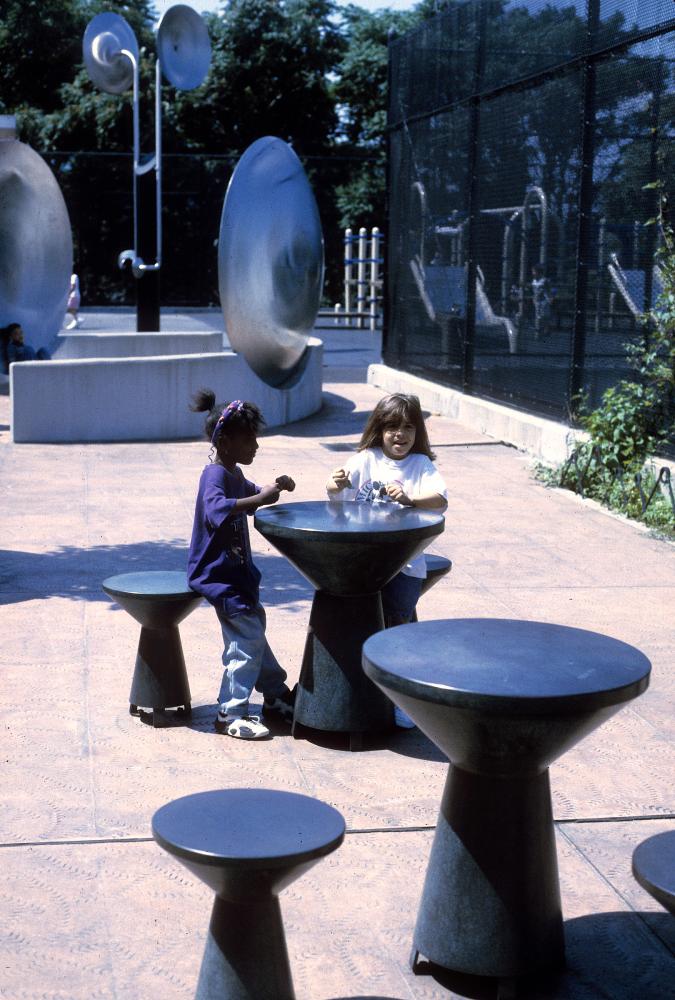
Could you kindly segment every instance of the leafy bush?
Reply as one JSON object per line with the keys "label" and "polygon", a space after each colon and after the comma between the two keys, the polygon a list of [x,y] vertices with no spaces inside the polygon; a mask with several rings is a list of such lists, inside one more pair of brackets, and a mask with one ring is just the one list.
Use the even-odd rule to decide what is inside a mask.
{"label": "leafy bush", "polygon": [[[587,432],[589,439],[575,445],[567,462],[557,469],[540,467],[534,472],[542,481],[570,489],[596,500],[675,537],[675,513],[671,502],[672,491],[667,498],[659,490],[655,470],[643,472],[646,462],[672,439],[675,431],[675,238],[671,229],[664,223],[665,200],[662,199],[659,219],[663,242],[657,257],[664,289],[653,309],[643,317],[645,335],[642,343],[627,346],[628,359],[635,371],[634,379],[623,379],[603,393],[601,405],[591,411],[587,409],[585,399],[581,399],[577,416],[580,427]],[[653,494],[645,512],[642,504]]]}

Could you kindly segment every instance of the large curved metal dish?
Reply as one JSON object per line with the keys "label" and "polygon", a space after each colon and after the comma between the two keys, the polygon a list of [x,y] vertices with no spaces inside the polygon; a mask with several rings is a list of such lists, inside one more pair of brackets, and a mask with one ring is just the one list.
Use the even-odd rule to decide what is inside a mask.
{"label": "large curved metal dish", "polygon": [[70,222],[65,202],[55,177],[46,163],[31,147],[14,139],[2,139],[0,143],[0,327],[16,321],[23,327],[26,342],[34,348],[51,347],[64,319],[73,264],[73,250]]}
{"label": "large curved metal dish", "polygon": [[184,4],[175,4],[164,13],[157,26],[157,49],[162,71],[169,83],[182,90],[191,90],[200,86],[208,73],[211,59],[211,45],[206,25],[202,17],[192,8]]}
{"label": "large curved metal dish", "polygon": [[291,375],[302,357],[319,308],[324,272],[323,241],[320,219],[314,196],[300,161],[288,144],[278,138],[267,136],[256,141],[247,149],[237,164],[227,190],[221,218],[218,260],[220,296],[226,331],[233,349],[242,354],[257,375],[272,386],[280,385]]}
{"label": "large curved metal dish", "polygon": [[122,54],[121,49],[129,50],[138,61],[139,51],[134,31],[122,16],[112,13],[102,13],[95,16],[87,25],[83,39],[83,58],[90,78],[97,87],[107,93],[120,94],[131,88],[133,83],[133,66],[128,57]]}

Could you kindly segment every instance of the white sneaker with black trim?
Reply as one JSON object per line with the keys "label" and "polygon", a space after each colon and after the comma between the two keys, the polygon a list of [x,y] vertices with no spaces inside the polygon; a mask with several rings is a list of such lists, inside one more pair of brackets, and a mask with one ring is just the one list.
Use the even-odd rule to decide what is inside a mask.
{"label": "white sneaker with black trim", "polygon": [[266,738],[270,735],[269,730],[262,722],[259,716],[243,715],[243,716],[227,714],[219,710],[215,723],[215,727],[218,732],[235,738],[247,740],[258,740]]}

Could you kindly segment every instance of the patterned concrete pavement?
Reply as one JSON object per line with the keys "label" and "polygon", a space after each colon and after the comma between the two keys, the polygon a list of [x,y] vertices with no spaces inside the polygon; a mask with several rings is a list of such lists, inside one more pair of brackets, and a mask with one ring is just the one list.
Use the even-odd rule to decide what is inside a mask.
{"label": "patterned concrete pavement", "polygon": [[[2,543],[0,577],[1,763],[0,995],[1,999],[186,998],[193,995],[211,904],[209,891],[153,843],[149,827],[153,811],[171,798],[211,788],[253,786],[287,789],[321,797],[344,813],[349,831],[344,845],[281,895],[287,940],[299,1000],[494,997],[493,982],[412,975],[406,961],[447,762],[419,731],[401,732],[361,753],[349,754],[339,740],[312,742],[277,733],[271,742],[251,745],[216,735],[212,726],[220,667],[220,635],[212,609],[201,606],[180,626],[195,710],[188,726],[154,730],[128,714],[128,695],[139,626],[99,588],[105,576],[135,568],[183,568],[197,481],[209,447],[204,441],[97,445],[13,445],[8,442],[8,399],[0,396],[0,444]],[[430,436],[451,492],[445,532],[431,549],[453,559],[453,571],[422,599],[419,617],[486,616],[541,619],[605,632],[640,647],[654,663],[650,689],[552,766],[552,781],[568,961],[564,975],[528,985],[523,995],[547,1000],[662,1000],[675,994],[675,922],[632,880],[630,852],[644,837],[675,826],[673,786],[675,548],[564,493],[547,490],[531,479],[527,457],[436,416],[429,417]],[[353,445],[380,392],[364,384],[365,366],[378,355],[377,336],[330,330],[326,340],[325,405],[320,415],[265,435],[251,473],[259,481],[287,472],[299,483],[293,500],[320,499],[326,474]],[[263,578],[271,643],[294,681],[298,673],[311,597],[310,585],[253,530],[252,541]]]}

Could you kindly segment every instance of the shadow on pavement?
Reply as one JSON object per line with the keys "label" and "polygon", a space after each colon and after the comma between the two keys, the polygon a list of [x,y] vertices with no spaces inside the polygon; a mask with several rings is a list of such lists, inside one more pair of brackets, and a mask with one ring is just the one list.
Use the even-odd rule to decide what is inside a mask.
{"label": "shadow on pavement", "polygon": [[[673,949],[666,941],[673,942],[675,928],[671,930],[672,917],[665,913],[605,912],[572,919],[564,922],[567,968],[556,974],[524,977],[515,981],[515,992],[498,994],[500,980],[490,977],[473,976],[449,970],[425,961],[418,963],[418,975],[427,975],[457,996],[477,1000],[492,1000],[502,996],[515,996],[520,1000],[567,1000],[571,996],[586,996],[591,1000],[631,1000],[638,997],[642,1000],[663,1000],[672,995],[674,962]],[[664,943],[661,959],[655,958],[653,949],[647,949],[649,932],[647,925]],[[626,969],[631,969],[631,983],[626,983]],[[644,962],[639,959],[639,955],[645,955]]]}
{"label": "shadow on pavement", "polygon": [[281,428],[272,428],[266,432],[267,436],[281,433],[288,437],[313,437],[324,438],[334,436],[348,436],[359,437],[370,414],[370,409],[357,410],[353,401],[332,392],[324,391],[322,408],[316,413],[302,420],[286,425]]}
{"label": "shadow on pavement", "polygon": [[[31,552],[0,549],[0,605],[8,605],[41,598],[58,597],[110,603],[111,609],[119,609],[101,589],[102,580],[112,575],[144,570],[186,571],[187,547],[184,538],[171,541],[141,542],[122,545],[64,546],[48,552]],[[281,556],[256,555],[255,560],[263,575],[261,595],[264,604],[268,606],[289,604],[310,599],[313,592],[309,584]]]}

